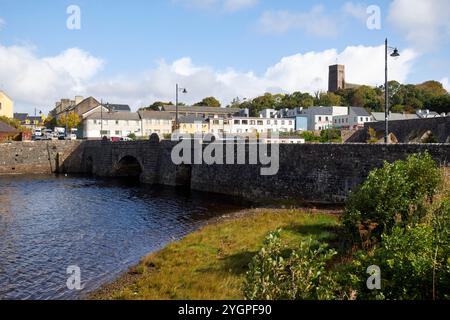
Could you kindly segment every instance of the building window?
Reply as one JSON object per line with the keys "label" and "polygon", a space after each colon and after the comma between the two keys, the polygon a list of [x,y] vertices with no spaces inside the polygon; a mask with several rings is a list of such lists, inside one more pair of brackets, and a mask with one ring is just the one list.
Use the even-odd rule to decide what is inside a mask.
{"label": "building window", "polygon": [[219,120],[214,120],[213,123],[215,125],[219,125],[220,124]]}
{"label": "building window", "polygon": [[263,121],[262,120],[258,120],[257,123],[257,124],[262,126],[263,125]]}
{"label": "building window", "polygon": [[318,118],[318,121],[322,121],[322,117],[320,115]]}
{"label": "building window", "polygon": [[248,120],[242,120],[242,124],[244,125],[248,125]]}
{"label": "building window", "polygon": [[234,120],[234,124],[240,125],[238,124],[240,124],[240,120]]}
{"label": "building window", "polygon": [[119,120],[116,120],[115,123],[117,126],[119,124]]}
{"label": "building window", "polygon": [[250,125],[255,125],[256,121],[255,123],[255,120],[251,120],[250,123]]}
{"label": "building window", "polygon": [[271,123],[271,121],[269,120],[267,120],[267,125],[270,125]]}
{"label": "building window", "polygon": [[106,136],[104,135],[108,136],[110,132],[111,131],[105,130],[103,130],[99,133],[103,136]]}
{"label": "building window", "polygon": [[325,121],[329,121],[329,118],[327,117],[325,117]]}
{"label": "building window", "polygon": [[115,133],[117,136],[121,136],[121,131],[115,131]]}

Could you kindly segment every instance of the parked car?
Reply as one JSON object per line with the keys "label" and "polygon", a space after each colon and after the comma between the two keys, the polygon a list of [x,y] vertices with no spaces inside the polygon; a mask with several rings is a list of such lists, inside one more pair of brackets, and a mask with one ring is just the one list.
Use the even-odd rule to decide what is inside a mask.
{"label": "parked car", "polygon": [[120,137],[111,137],[110,140],[112,142],[119,142],[120,141]]}
{"label": "parked car", "polygon": [[77,140],[77,135],[72,133],[72,134],[67,135],[65,138],[65,140]]}
{"label": "parked car", "polygon": [[50,129],[45,129],[43,132],[43,134],[42,139],[45,140],[52,140],[53,136],[53,131]]}
{"label": "parked car", "polygon": [[43,140],[44,136],[43,138],[43,129],[41,128],[35,128],[33,134],[32,138],[37,141],[39,140]]}
{"label": "parked car", "polygon": [[120,137],[120,141],[132,141],[134,140],[128,137],[122,137],[121,139]]}

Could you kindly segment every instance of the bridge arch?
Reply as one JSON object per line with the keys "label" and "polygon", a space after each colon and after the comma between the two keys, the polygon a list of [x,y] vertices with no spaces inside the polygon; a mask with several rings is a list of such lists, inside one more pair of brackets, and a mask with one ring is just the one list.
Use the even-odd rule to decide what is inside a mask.
{"label": "bridge arch", "polygon": [[140,178],[142,173],[143,173],[143,167],[140,162],[136,157],[130,155],[126,155],[122,157],[121,157],[116,166],[115,165],[114,175],[118,177],[135,178]]}

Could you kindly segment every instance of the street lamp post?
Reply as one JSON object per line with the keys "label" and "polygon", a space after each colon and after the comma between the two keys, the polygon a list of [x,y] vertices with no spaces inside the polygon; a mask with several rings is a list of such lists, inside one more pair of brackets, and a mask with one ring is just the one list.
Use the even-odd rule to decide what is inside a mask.
{"label": "street lamp post", "polygon": [[176,114],[175,125],[175,129],[176,131],[179,127],[179,115],[178,108],[179,92],[180,92],[184,94],[188,93],[186,88],[180,88],[178,84],[176,84]]}
{"label": "street lamp post", "polygon": [[39,111],[39,114],[42,115],[42,111],[37,109],[38,108],[34,108],[34,114],[35,118],[33,122],[34,123],[34,127],[36,130],[36,123],[37,111]]}
{"label": "street lamp post", "polygon": [[389,47],[388,44],[388,40],[386,37],[385,44],[385,135],[384,140],[385,144],[389,144],[389,111],[390,107],[389,102],[389,98],[388,77],[388,60],[389,50],[393,51],[391,52],[390,56],[395,58],[400,56],[400,55],[397,48]]}

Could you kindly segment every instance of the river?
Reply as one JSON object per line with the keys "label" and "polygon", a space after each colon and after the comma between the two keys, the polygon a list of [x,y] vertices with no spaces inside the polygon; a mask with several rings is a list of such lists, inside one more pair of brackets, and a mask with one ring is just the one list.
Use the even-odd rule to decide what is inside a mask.
{"label": "river", "polygon": [[[198,193],[166,187],[153,187],[141,185],[137,183],[115,180],[101,180],[83,177],[39,177],[9,176],[0,178],[0,299],[84,299],[87,293],[112,280],[138,262],[140,258],[163,247],[170,242],[180,238],[198,228],[211,218],[244,208],[238,200],[210,194]],[[82,290],[69,290],[66,283],[71,274],[66,273],[69,266],[78,267],[81,272]]]}

